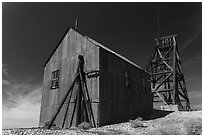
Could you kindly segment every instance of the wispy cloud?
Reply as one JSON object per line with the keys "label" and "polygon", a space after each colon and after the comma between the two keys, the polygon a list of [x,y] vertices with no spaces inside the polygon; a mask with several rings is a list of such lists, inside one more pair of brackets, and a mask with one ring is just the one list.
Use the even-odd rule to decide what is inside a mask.
{"label": "wispy cloud", "polygon": [[28,100],[21,100],[15,107],[9,108],[3,108],[2,115],[2,127],[5,128],[17,128],[30,127],[34,127],[38,126],[39,117],[40,111],[40,104],[39,102],[34,104],[29,102]]}
{"label": "wispy cloud", "polygon": [[42,85],[37,85],[29,84],[29,80],[26,81],[21,83],[17,82],[15,79],[10,76],[9,77],[8,68],[6,68],[6,65],[3,65],[2,72],[3,75],[2,80],[2,107],[3,111],[2,112],[2,124],[3,128],[7,128],[26,127],[31,127],[38,126],[38,122],[40,110],[41,96],[42,89]]}
{"label": "wispy cloud", "polygon": [[9,85],[10,83],[8,80],[2,79],[2,85]]}
{"label": "wispy cloud", "polygon": [[9,73],[8,66],[9,65],[3,64],[2,65],[2,83],[3,85],[7,85],[11,82],[15,82],[14,83],[16,82],[15,79],[12,78]]}
{"label": "wispy cloud", "polygon": [[198,109],[202,109],[202,91],[190,91],[192,92],[188,92],[188,96],[190,100],[190,102],[192,107]]}
{"label": "wispy cloud", "polygon": [[[202,60],[202,53],[198,53],[200,54],[197,54],[193,56],[192,57],[185,60],[186,61],[182,63],[182,66],[185,71],[185,72],[189,72],[186,74],[189,74],[185,76],[187,82],[188,81],[196,80],[194,79],[198,77],[194,77],[196,76],[194,75],[201,76]],[[198,73],[199,71],[200,73],[200,74]]]}
{"label": "wispy cloud", "polygon": [[193,35],[183,44],[182,45],[181,49],[180,47],[180,52],[184,51],[187,47],[191,45],[198,37],[201,33],[199,32],[201,31],[198,32]]}
{"label": "wispy cloud", "polygon": [[[184,38],[187,40],[180,46],[182,46],[179,51],[182,52],[187,48],[187,47],[192,46],[193,42],[195,42],[196,39],[197,41],[197,37],[198,39],[201,34],[202,36],[202,26],[201,21],[202,19],[200,20],[200,17],[192,17],[194,18],[190,18],[190,19],[186,21],[188,22],[194,20],[198,20],[200,21],[196,21],[196,23],[193,23],[190,25],[194,26],[194,32],[191,32],[191,34],[189,38]],[[184,22],[179,22],[182,23],[181,25],[183,25],[183,23],[186,23]]]}
{"label": "wispy cloud", "polygon": [[8,73],[7,66],[8,65],[2,64],[2,74],[6,76],[7,77],[8,77]]}

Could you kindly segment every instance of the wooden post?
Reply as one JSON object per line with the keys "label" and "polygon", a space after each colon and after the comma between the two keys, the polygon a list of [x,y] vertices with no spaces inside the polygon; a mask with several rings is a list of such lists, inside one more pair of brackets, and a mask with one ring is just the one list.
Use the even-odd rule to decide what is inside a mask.
{"label": "wooden post", "polygon": [[82,112],[81,111],[81,107],[82,103],[81,105],[82,101],[82,86],[79,78],[78,80],[78,92],[77,90],[78,94],[77,105],[77,111],[76,115],[77,113],[76,118],[76,125],[79,125],[81,122],[81,118]]}
{"label": "wooden post", "polygon": [[78,93],[77,91],[76,96],[74,102],[74,106],[71,118],[69,128],[73,125],[72,124],[74,116],[76,109],[78,97]]}
{"label": "wooden post", "polygon": [[76,31],[78,26],[78,21],[76,17],[75,26]]}
{"label": "wooden post", "polygon": [[173,99],[172,97],[174,106],[176,103],[176,99],[178,90],[177,87],[178,87],[177,84],[177,79],[176,72],[177,74],[176,67],[176,41],[174,36],[173,41],[173,72],[174,70],[173,75]]}
{"label": "wooden post", "polygon": [[67,115],[69,108],[70,103],[72,94],[73,93],[73,89],[72,89],[69,97],[67,106],[64,118],[62,126],[62,128],[65,128],[65,123]]}
{"label": "wooden post", "polygon": [[93,127],[96,127],[95,121],[92,108],[90,99],[88,91],[88,87],[87,86],[86,81],[84,81],[85,90],[85,94],[86,93],[89,105],[89,107],[92,119],[93,123]]}
{"label": "wooden post", "polygon": [[76,81],[78,77],[78,74],[77,74],[69,89],[68,91],[63,98],[59,106],[51,119],[49,124],[44,128],[49,129],[50,129],[50,128],[52,125],[57,116],[61,109],[69,94],[73,88]]}

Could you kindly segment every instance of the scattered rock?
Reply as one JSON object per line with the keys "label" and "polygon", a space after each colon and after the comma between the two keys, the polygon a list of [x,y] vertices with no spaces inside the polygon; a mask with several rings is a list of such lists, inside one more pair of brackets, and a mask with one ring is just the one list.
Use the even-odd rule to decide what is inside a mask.
{"label": "scattered rock", "polygon": [[[202,112],[196,112],[190,111],[192,112],[174,112],[162,117],[159,117],[147,120],[140,120],[141,123],[142,121],[143,126],[138,128],[134,128],[132,127],[130,122],[126,122],[118,124],[109,125],[97,128],[87,128],[86,127],[90,127],[86,124],[84,124],[82,129],[79,128],[73,127],[69,129],[60,129],[56,128],[56,125],[51,126],[53,127],[52,129],[34,128],[20,128],[6,129],[2,129],[2,134],[5,135],[120,135],[153,135],[151,134],[158,135],[175,135],[196,134],[201,134],[202,132]],[[83,129],[85,125],[85,129]],[[155,115],[157,114],[152,114]]]}

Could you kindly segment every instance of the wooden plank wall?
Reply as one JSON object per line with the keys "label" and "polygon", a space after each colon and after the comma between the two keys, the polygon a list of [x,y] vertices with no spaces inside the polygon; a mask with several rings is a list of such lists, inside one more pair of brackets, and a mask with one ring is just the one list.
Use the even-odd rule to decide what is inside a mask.
{"label": "wooden plank wall", "polygon": [[[44,123],[49,120],[56,110],[60,102],[70,86],[75,76],[76,71],[78,64],[78,55],[82,54],[85,60],[85,64],[84,66],[85,70],[94,70],[99,69],[99,48],[85,38],[73,29],[70,29],[52,56],[49,61],[46,65],[44,69],[44,75],[43,88],[40,119],[39,125],[44,127]],[[92,101],[92,106],[96,123],[98,123],[98,117],[99,91],[99,77],[97,78],[93,78],[87,79],[87,83],[90,97]],[[51,90],[51,76],[53,71],[60,70],[60,84],[58,89]],[[54,123],[58,126],[61,126],[65,115],[66,105],[67,107],[67,100],[61,110]],[[70,121],[74,103],[74,99],[72,97],[69,112],[68,110],[67,118],[65,124],[67,128],[68,124]],[[75,94],[77,89],[76,85],[73,93]],[[73,125],[75,125],[76,119],[74,117]]]}
{"label": "wooden plank wall", "polygon": [[[150,88],[150,84],[148,81],[148,75],[142,70],[123,60],[117,56],[110,52],[101,48],[100,49],[99,57],[100,61],[100,88],[99,86],[100,94],[100,126],[108,124],[123,122],[128,120],[137,118],[137,116],[145,116],[151,113],[153,108],[152,103],[152,97]],[[143,95],[142,78],[145,82],[145,89],[147,93]],[[128,75],[129,87],[125,86],[126,79],[125,76],[125,72]]]}

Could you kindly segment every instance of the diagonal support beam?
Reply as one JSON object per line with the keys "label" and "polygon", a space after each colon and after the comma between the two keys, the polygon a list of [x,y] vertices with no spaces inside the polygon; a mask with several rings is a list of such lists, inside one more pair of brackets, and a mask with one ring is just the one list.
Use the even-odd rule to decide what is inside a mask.
{"label": "diagonal support beam", "polygon": [[165,62],[167,61],[163,61],[164,64],[172,71],[174,71],[172,67],[168,65],[169,64]]}
{"label": "diagonal support beam", "polygon": [[163,57],[164,58],[171,52],[172,48],[171,46],[170,48],[165,54]]}
{"label": "diagonal support beam", "polygon": [[169,105],[167,103],[160,94],[159,92],[158,94],[158,92],[154,90],[154,91],[159,97],[163,102],[165,105]]}
{"label": "diagonal support beam", "polygon": [[170,73],[158,86],[154,89],[156,90],[169,78],[173,73],[174,72]]}
{"label": "diagonal support beam", "polygon": [[163,63],[172,71],[173,71],[173,69],[165,60],[164,62],[164,58],[161,53],[159,49],[157,49],[157,51]]}

